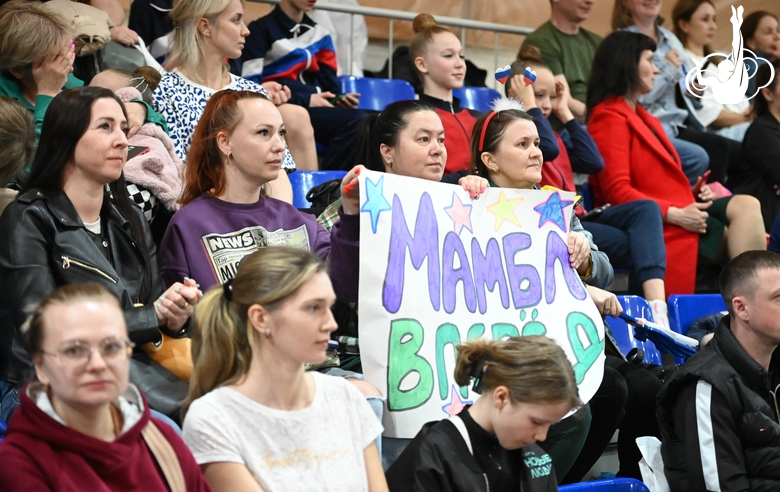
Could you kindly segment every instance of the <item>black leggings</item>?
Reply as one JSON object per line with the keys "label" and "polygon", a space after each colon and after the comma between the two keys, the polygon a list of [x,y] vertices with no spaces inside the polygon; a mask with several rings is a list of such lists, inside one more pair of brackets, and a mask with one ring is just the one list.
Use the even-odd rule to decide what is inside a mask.
{"label": "black leggings", "polygon": [[728,185],[730,189],[739,184],[739,175],[742,168],[741,143],[737,141],[712,133],[685,128],[678,128],[678,138],[701,146],[707,153],[710,159],[710,170],[712,171],[709,182],[719,181],[726,186],[728,180]]}

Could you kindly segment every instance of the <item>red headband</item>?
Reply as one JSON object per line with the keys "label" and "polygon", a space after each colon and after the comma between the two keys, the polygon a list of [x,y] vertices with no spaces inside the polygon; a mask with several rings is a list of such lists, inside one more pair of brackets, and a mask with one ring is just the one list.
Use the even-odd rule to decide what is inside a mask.
{"label": "red headband", "polygon": [[484,141],[487,128],[489,123],[494,116],[499,113],[492,111],[486,118],[482,128],[479,143],[478,149],[480,153],[484,151]]}

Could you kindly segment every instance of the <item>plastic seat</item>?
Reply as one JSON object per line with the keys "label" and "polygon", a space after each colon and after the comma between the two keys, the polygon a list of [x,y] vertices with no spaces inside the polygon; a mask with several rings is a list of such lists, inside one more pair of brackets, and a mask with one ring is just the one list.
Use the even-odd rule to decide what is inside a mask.
{"label": "plastic seat", "polygon": [[[691,325],[697,318],[722,311],[726,311],[726,306],[721,294],[693,294],[691,295],[671,295],[668,300],[670,328],[674,331],[686,336]],[[684,359],[676,358],[676,363],[684,363]]]}
{"label": "plastic seat", "polygon": [[462,107],[481,112],[486,112],[490,111],[492,102],[496,99],[501,98],[501,94],[492,88],[464,86],[460,89],[453,90],[453,95],[460,99],[461,108]]}
{"label": "plastic seat", "polygon": [[[606,320],[621,351],[625,356],[629,353],[631,349],[636,348],[641,349],[644,353],[644,357],[643,362],[662,365],[661,353],[651,341],[642,341],[635,338],[634,328],[619,318],[613,318],[608,316]],[[652,309],[647,301],[643,298],[639,296],[625,296],[617,296],[617,297],[625,313],[635,318],[642,318],[653,321]]]}
{"label": "plastic seat", "polygon": [[582,197],[582,206],[586,211],[590,211],[594,208],[593,205],[593,191],[589,183],[586,182],[582,184],[580,194]]}
{"label": "plastic seat", "polygon": [[313,205],[306,198],[306,194],[314,187],[328,181],[336,179],[342,179],[348,173],[342,170],[330,171],[304,171],[298,170],[288,175],[291,183],[293,192],[293,205],[300,209],[309,208]]}
{"label": "plastic seat", "polygon": [[648,487],[643,483],[637,480],[629,478],[616,478],[614,479],[598,480],[561,486],[557,489],[561,492],[576,492],[580,491],[595,492],[650,492]]}
{"label": "plastic seat", "polygon": [[1,419],[0,420],[0,442],[2,442],[4,435],[7,429],[7,426],[5,422]]}
{"label": "plastic seat", "polygon": [[381,111],[388,105],[394,102],[415,99],[415,93],[412,85],[403,80],[393,79],[365,78],[361,78],[353,76],[340,76],[341,89],[343,93],[360,93],[358,109]]}

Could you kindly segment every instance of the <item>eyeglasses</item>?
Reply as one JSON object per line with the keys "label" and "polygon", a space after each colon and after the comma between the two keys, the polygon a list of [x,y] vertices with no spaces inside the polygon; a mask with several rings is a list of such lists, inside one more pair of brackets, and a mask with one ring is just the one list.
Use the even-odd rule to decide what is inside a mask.
{"label": "eyeglasses", "polygon": [[69,343],[55,352],[39,351],[43,354],[53,356],[68,364],[75,366],[85,366],[90,362],[92,355],[95,350],[99,351],[102,358],[107,362],[114,361],[122,357],[129,357],[135,344],[129,340],[112,337],[104,339],[96,348],[83,341],[76,341]]}

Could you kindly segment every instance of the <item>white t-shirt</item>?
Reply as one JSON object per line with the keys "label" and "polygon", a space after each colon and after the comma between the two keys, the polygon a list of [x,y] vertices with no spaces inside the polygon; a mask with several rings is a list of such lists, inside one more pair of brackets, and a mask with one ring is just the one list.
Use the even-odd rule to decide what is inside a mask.
{"label": "white t-shirt", "polygon": [[217,462],[230,462],[244,464],[266,492],[303,492],[320,491],[347,492],[369,491],[363,452],[383,430],[369,404],[355,387],[342,378],[311,372],[315,383],[315,396],[311,405],[303,410],[285,411],[266,407],[227,387],[219,388],[194,401],[190,407],[183,425],[183,437],[199,465]]}

